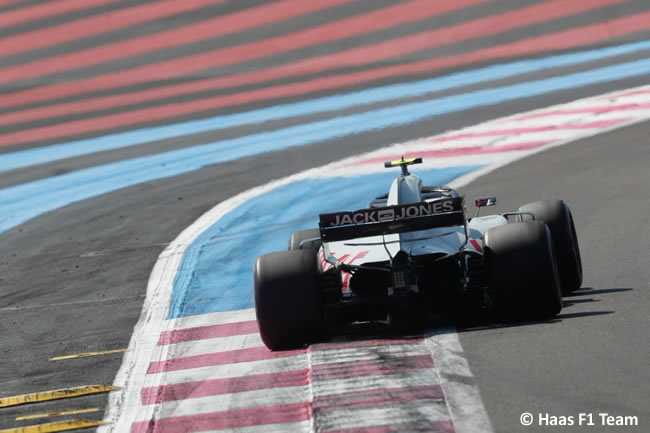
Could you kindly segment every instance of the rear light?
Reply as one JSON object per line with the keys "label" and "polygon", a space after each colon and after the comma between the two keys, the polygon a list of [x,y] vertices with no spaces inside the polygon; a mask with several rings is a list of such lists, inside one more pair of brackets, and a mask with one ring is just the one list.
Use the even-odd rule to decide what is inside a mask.
{"label": "rear light", "polygon": [[408,286],[408,276],[406,272],[404,271],[394,271],[391,273],[392,281],[392,285],[394,289],[406,289]]}

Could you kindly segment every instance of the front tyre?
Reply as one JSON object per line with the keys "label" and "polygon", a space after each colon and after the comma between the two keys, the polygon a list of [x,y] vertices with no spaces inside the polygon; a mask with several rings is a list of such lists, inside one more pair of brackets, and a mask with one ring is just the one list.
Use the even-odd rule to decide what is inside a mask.
{"label": "front tyre", "polygon": [[534,213],[535,220],[544,221],[550,230],[557,259],[563,296],[568,295],[582,286],[583,275],[580,251],[572,214],[565,202],[561,200],[547,200],[527,204],[519,208],[520,211]]}
{"label": "front tyre", "polygon": [[550,233],[546,225],[540,221],[509,224],[492,228],[486,232],[484,253],[487,271],[488,283],[493,304],[497,312],[509,316],[543,318],[555,316],[562,310],[562,301],[558,271]]}
{"label": "front tyre", "polygon": [[269,349],[274,350],[297,348],[313,341],[324,333],[324,318],[322,309],[318,279],[317,256],[311,248],[271,253],[258,257],[254,269],[255,303],[257,319],[262,340]]}

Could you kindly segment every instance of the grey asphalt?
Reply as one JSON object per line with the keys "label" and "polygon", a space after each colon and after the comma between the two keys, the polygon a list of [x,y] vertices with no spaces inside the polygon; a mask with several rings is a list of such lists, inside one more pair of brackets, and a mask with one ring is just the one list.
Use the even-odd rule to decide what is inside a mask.
{"label": "grey asphalt", "polygon": [[[582,253],[584,276],[583,288],[565,300],[564,309],[555,320],[533,323],[462,329],[460,339],[496,432],[547,432],[556,430],[548,426],[522,427],[518,419],[523,412],[534,413],[538,425],[540,413],[558,416],[573,416],[577,424],[580,413],[593,413],[595,426],[571,427],[556,431],[578,431],[601,432],[632,431],[647,432],[650,428],[650,371],[647,364],[650,359],[650,270],[647,250],[650,243],[650,183],[648,141],[650,123],[644,123],[587,139],[532,156],[483,177],[462,189],[468,198],[494,194],[498,197],[497,213],[516,209],[523,204],[540,199],[564,199],[572,209]],[[638,416],[638,428],[602,426],[599,413],[621,416]]]}
{"label": "grey asphalt", "polygon": [[[429,119],[414,124],[217,165],[182,176],[139,185],[59,209],[32,220],[0,236],[0,397],[66,387],[99,383],[110,384],[120,364],[121,354],[64,361],[48,361],[51,357],[75,353],[125,348],[139,315],[151,269],[163,247],[212,206],[244,190],[293,173],[395,142],[429,135],[499,117],[592,95],[648,83],[647,76],[580,88]],[[646,123],[535,155],[491,174],[463,189],[471,197],[494,192],[499,198],[499,210],[509,210],[536,199],[561,196],[571,205],[576,221],[585,267],[584,290],[567,300],[565,309],[557,321],[461,329],[460,338],[496,432],[536,431],[518,424],[521,412],[547,412],[556,416],[605,411],[615,415],[641,415],[641,431],[648,431],[650,393],[648,371],[648,275],[647,258],[648,158],[646,146],[649,127]],[[106,162],[192,145],[220,136],[236,136],[306,120],[302,118],[230,130],[204,137],[190,137],[72,159],[0,175],[0,188]],[[105,407],[105,395],[0,410],[0,429],[35,423],[15,420],[18,415],[72,408]],[[390,32],[377,34],[359,45],[390,37]],[[639,1],[627,3],[627,8],[645,9],[648,4]],[[383,84],[424,77],[420,75],[393,78]],[[526,35],[527,29],[509,34],[513,40]],[[229,110],[239,111],[269,104],[254,104]],[[606,17],[590,15],[581,25]],[[479,15],[490,10],[482,7],[470,12]],[[591,428],[586,431],[627,431]],[[86,417],[101,419],[102,411]],[[521,82],[521,77],[503,83]],[[43,143],[25,144],[20,149]],[[263,61],[254,67],[269,66]],[[191,22],[201,18],[192,14]],[[640,33],[631,39],[648,36]],[[279,27],[267,31],[282,32]]]}

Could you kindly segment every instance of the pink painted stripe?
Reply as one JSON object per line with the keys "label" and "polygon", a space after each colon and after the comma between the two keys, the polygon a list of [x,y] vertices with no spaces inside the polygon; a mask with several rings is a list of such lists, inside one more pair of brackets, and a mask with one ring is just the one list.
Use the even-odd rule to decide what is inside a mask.
{"label": "pink painted stripe", "polygon": [[[123,1],[124,0],[60,0],[56,1],[50,1],[35,5],[14,10],[7,11],[0,14],[0,28],[17,25],[29,21],[42,19],[51,16],[60,15],[66,13],[95,7]],[[11,38],[3,38],[3,46],[5,45],[5,41]],[[2,3],[4,5],[14,3],[14,2]],[[20,46],[17,51],[21,51]]]}
{"label": "pink painted stripe", "polygon": [[[452,44],[467,40],[505,32],[505,31],[555,19],[618,3],[623,0],[576,0],[569,2],[562,0],[554,0],[496,15],[486,17],[400,38],[392,39],[370,46],[365,46],[346,50],[327,57],[327,68],[355,67],[381,61],[419,51]],[[324,58],[318,57],[290,64],[284,68],[288,72],[305,74],[323,71]],[[277,72],[266,70],[274,79]]]}
{"label": "pink painted stripe", "polygon": [[329,380],[371,375],[399,373],[409,371],[433,368],[434,364],[431,355],[413,355],[394,359],[368,360],[316,365],[312,367],[312,381]]}
{"label": "pink painted stripe", "polygon": [[158,346],[190,341],[249,334],[258,333],[258,326],[256,320],[221,324],[172,330],[162,332],[158,341]]}
{"label": "pink painted stripe", "polygon": [[301,403],[273,405],[201,414],[162,418],[133,423],[131,433],[173,433],[182,432],[189,433],[209,430],[232,429],[254,426],[262,426],[272,424],[290,423],[309,420],[311,416],[310,403]]}
{"label": "pink painted stripe", "polygon": [[[53,57],[43,58],[27,63],[2,69],[3,80],[20,80],[98,64],[172,47],[195,43],[204,40],[288,19],[345,3],[352,0],[314,0],[307,2],[297,2],[293,0],[284,0],[279,2],[266,4],[209,20],[149,35],[95,47]],[[15,44],[23,51],[53,44],[41,35],[31,34],[15,36]],[[107,31],[98,26],[94,29],[86,25],[76,25],[66,37],[76,36],[74,32]],[[172,1],[176,8],[198,8],[204,5],[196,1],[186,2]],[[135,12],[128,15],[132,25],[138,20],[151,21],[157,17],[137,14]],[[111,17],[100,24],[110,27],[123,24]],[[14,47],[0,47],[0,56],[6,49],[17,49]],[[260,50],[258,56],[267,54]],[[41,32],[51,31],[48,29]]]}
{"label": "pink painted stripe", "polygon": [[[166,119],[186,114],[256,101],[270,100],[275,98],[298,95],[376,80],[397,75],[427,72],[469,64],[479,61],[574,47],[587,43],[584,35],[573,34],[580,31],[590,35],[589,44],[608,39],[610,34],[619,36],[650,28],[650,12],[607,22],[608,34],[592,26],[571,30],[571,34],[564,32],[520,41],[516,43],[449,57],[430,59],[397,66],[385,67],[354,73],[336,75],[294,84],[275,86],[263,89],[180,103],[171,104],[100,117],[0,135],[0,147],[44,139],[52,139],[81,132],[98,131],[156,120]],[[98,107],[156,99],[196,91],[240,86],[273,79],[298,75],[301,73],[289,65],[271,69],[173,86],[98,99]],[[65,94],[73,94],[94,90],[92,85],[65,83],[6,94],[0,101],[0,108],[52,98]],[[92,100],[47,107],[50,115],[56,115],[56,107],[82,112],[96,108]],[[326,57],[322,57],[323,70],[335,66]],[[19,113],[23,121],[27,119],[29,109]]]}
{"label": "pink painted stripe", "polygon": [[[458,0],[454,2],[432,2],[428,0],[413,0],[407,3],[394,6],[358,16],[350,17],[297,32],[246,44],[174,59],[71,83],[41,87],[36,98],[30,101],[42,101],[46,99],[73,95],[95,90],[105,90],[150,81],[154,76],[158,81],[193,73],[210,68],[222,66],[289,51],[316,44],[341,39],[379,30],[418,19],[485,2],[487,0]],[[3,72],[0,76],[0,83],[11,81]],[[601,1],[621,1],[619,0],[597,0]],[[8,107],[3,103],[0,108]]]}
{"label": "pink painted stripe", "polygon": [[[220,3],[226,0],[196,0],[188,1],[164,0],[123,9],[54,26],[23,33],[5,38],[0,46],[0,56],[4,56],[46,47],[106,32],[114,31],[145,22],[149,22]],[[53,57],[51,61],[63,66],[60,70],[68,69],[64,61],[67,55]],[[11,71],[11,75],[1,81],[6,82],[22,78]],[[75,3],[86,8],[90,2],[85,0],[74,0]],[[20,66],[12,68],[5,68],[4,71],[22,70],[26,71],[27,67]],[[96,3],[110,3],[116,0],[92,0]],[[62,2],[48,2],[54,7]],[[35,68],[39,66],[42,62],[36,62]],[[130,2],[124,2],[125,6],[129,6]],[[35,75],[25,75],[25,79]]]}
{"label": "pink painted stripe", "polygon": [[5,7],[3,6],[8,6],[22,1],[24,0],[0,0],[0,6]]}
{"label": "pink painted stripe", "polygon": [[389,160],[399,159],[403,156],[408,158],[412,157],[441,158],[459,157],[483,154],[530,150],[531,149],[538,148],[553,142],[552,140],[541,140],[537,141],[523,142],[503,145],[468,146],[429,150],[409,152],[353,161],[346,164],[343,166],[355,166],[377,164]]}
{"label": "pink painted stripe", "polygon": [[265,346],[256,347],[219,352],[188,356],[169,359],[150,363],[147,374],[150,374],[211,366],[222,365],[246,362],[275,359],[300,355],[306,353],[308,349],[303,349],[287,351],[270,351]]}
{"label": "pink painted stripe", "polygon": [[581,123],[566,124],[516,128],[497,130],[489,130],[485,131],[444,136],[433,139],[432,142],[446,142],[474,138],[500,136],[509,136],[541,132],[565,130],[586,129],[602,129],[606,128],[629,121],[629,118],[620,118],[616,119],[612,119]]}
{"label": "pink painted stripe", "polygon": [[314,398],[312,406],[313,410],[318,412],[340,410],[370,408],[391,405],[399,405],[419,400],[432,399],[443,399],[444,395],[440,386],[437,385],[433,386],[419,386],[395,388],[383,388],[374,390],[366,391],[318,396]]}
{"label": "pink painted stripe", "polygon": [[[0,136],[0,146],[22,143],[47,138],[54,138],[81,132],[106,129],[177,116],[193,112],[288,96],[304,94],[312,91],[325,90],[400,74],[424,72],[488,59],[492,56],[503,57],[520,54],[520,48],[525,46],[527,54],[552,49],[566,48],[566,39],[554,37],[548,40],[533,39],[456,56],[426,60],[409,64],[317,79],[308,82],[277,86],[264,89],[211,98],[179,104],[172,104],[122,113],[35,129]],[[263,71],[170,86],[158,89],[100,98],[95,100],[77,102],[21,111],[3,116],[6,122],[15,123],[29,120],[33,112],[36,119],[60,114],[81,112],[172,96],[189,92],[243,85],[275,78],[295,75],[299,73],[284,66]],[[0,99],[0,106],[15,105],[49,98],[69,90],[74,93],[84,86],[78,83],[47,86],[32,90],[15,92]],[[643,17],[636,16],[609,23],[610,31],[620,34],[621,29],[630,33],[638,30],[638,25],[650,27],[650,15]],[[335,67],[324,56],[321,64]],[[583,30],[593,33],[589,26]],[[592,42],[604,39],[596,37]],[[90,85],[86,91],[93,90]],[[567,40],[579,40],[575,37]],[[563,47],[557,45],[560,40]],[[634,17],[635,23],[629,22]]]}
{"label": "pink painted stripe", "polygon": [[395,424],[382,426],[358,427],[347,429],[325,430],[321,433],[400,433],[404,432],[419,433],[455,433],[455,429],[451,420],[448,420],[431,423],[425,423]]}
{"label": "pink painted stripe", "polygon": [[[520,41],[515,43],[454,56],[426,60],[398,66],[379,68],[374,70],[329,77],[319,80],[319,86],[304,86],[300,89],[294,90],[297,94],[363,82],[400,74],[427,72],[448,67],[468,64],[478,61],[524,54],[529,54],[549,50],[568,48],[609,39],[610,34],[614,37],[639,31],[650,27],[650,12],[626,17],[619,19],[558,33]],[[298,75],[302,72],[296,69],[296,63],[266,70],[236,75],[231,77],[219,78],[181,85],[177,85],[145,92],[137,92],[132,95],[133,102],[153,99],[157,91],[164,97],[190,92],[190,87],[196,84],[194,91],[232,87],[273,79]],[[88,82],[63,83],[7,94],[0,102],[0,108],[19,105],[69,95],[92,91],[98,88],[103,88],[104,84],[92,80]],[[322,70],[341,66],[333,63],[329,56],[320,56]],[[112,106],[118,103],[115,96],[110,99],[102,99],[108,106]],[[291,96],[291,91],[285,95],[271,95],[267,92],[265,97]],[[87,103],[78,106],[88,109]],[[66,104],[66,110],[72,109],[70,104]],[[603,32],[604,27],[609,33]],[[125,100],[124,104],[130,103]]]}
{"label": "pink painted stripe", "polygon": [[306,386],[309,382],[309,369],[302,370],[260,374],[231,378],[213,379],[143,388],[141,392],[142,404],[145,405],[217,395],[228,394],[266,389],[287,387]]}
{"label": "pink painted stripe", "polygon": [[579,114],[585,113],[588,114],[603,114],[612,112],[636,110],[646,109],[650,108],[650,103],[644,103],[640,104],[634,103],[624,104],[604,106],[595,106],[570,109],[566,109],[547,111],[525,115],[514,118],[517,120],[524,120],[536,118],[541,118],[553,116],[557,116]]}
{"label": "pink painted stripe", "polygon": [[632,96],[645,94],[649,94],[650,93],[650,89],[639,89],[641,90],[636,90],[622,93],[618,94],[610,95],[597,99],[604,99],[609,100],[614,98],[618,98]]}

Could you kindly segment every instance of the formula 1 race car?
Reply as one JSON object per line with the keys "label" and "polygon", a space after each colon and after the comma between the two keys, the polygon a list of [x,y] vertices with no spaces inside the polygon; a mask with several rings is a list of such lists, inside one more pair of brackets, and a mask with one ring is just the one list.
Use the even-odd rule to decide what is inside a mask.
{"label": "formula 1 race car", "polygon": [[579,288],[582,282],[581,258],[571,210],[563,201],[539,201],[520,207],[518,211],[497,215],[479,216],[480,208],[496,204],[496,197],[479,198],[475,201],[477,212],[475,217],[467,218],[463,196],[447,186],[424,186],[420,177],[409,173],[407,166],[423,162],[421,158],[403,159],[384,163],[386,168],[401,167],[401,173],[392,183],[389,192],[371,201],[367,208],[355,211],[320,214],[319,228],[296,232],[290,238],[288,251],[276,252],[258,257],[254,269],[256,315],[262,340],[272,350],[298,347],[317,340],[332,331],[356,322],[376,322],[394,323],[400,320],[456,310],[460,306],[474,304],[485,310],[525,318],[542,318],[556,316],[562,308],[562,297]]}

